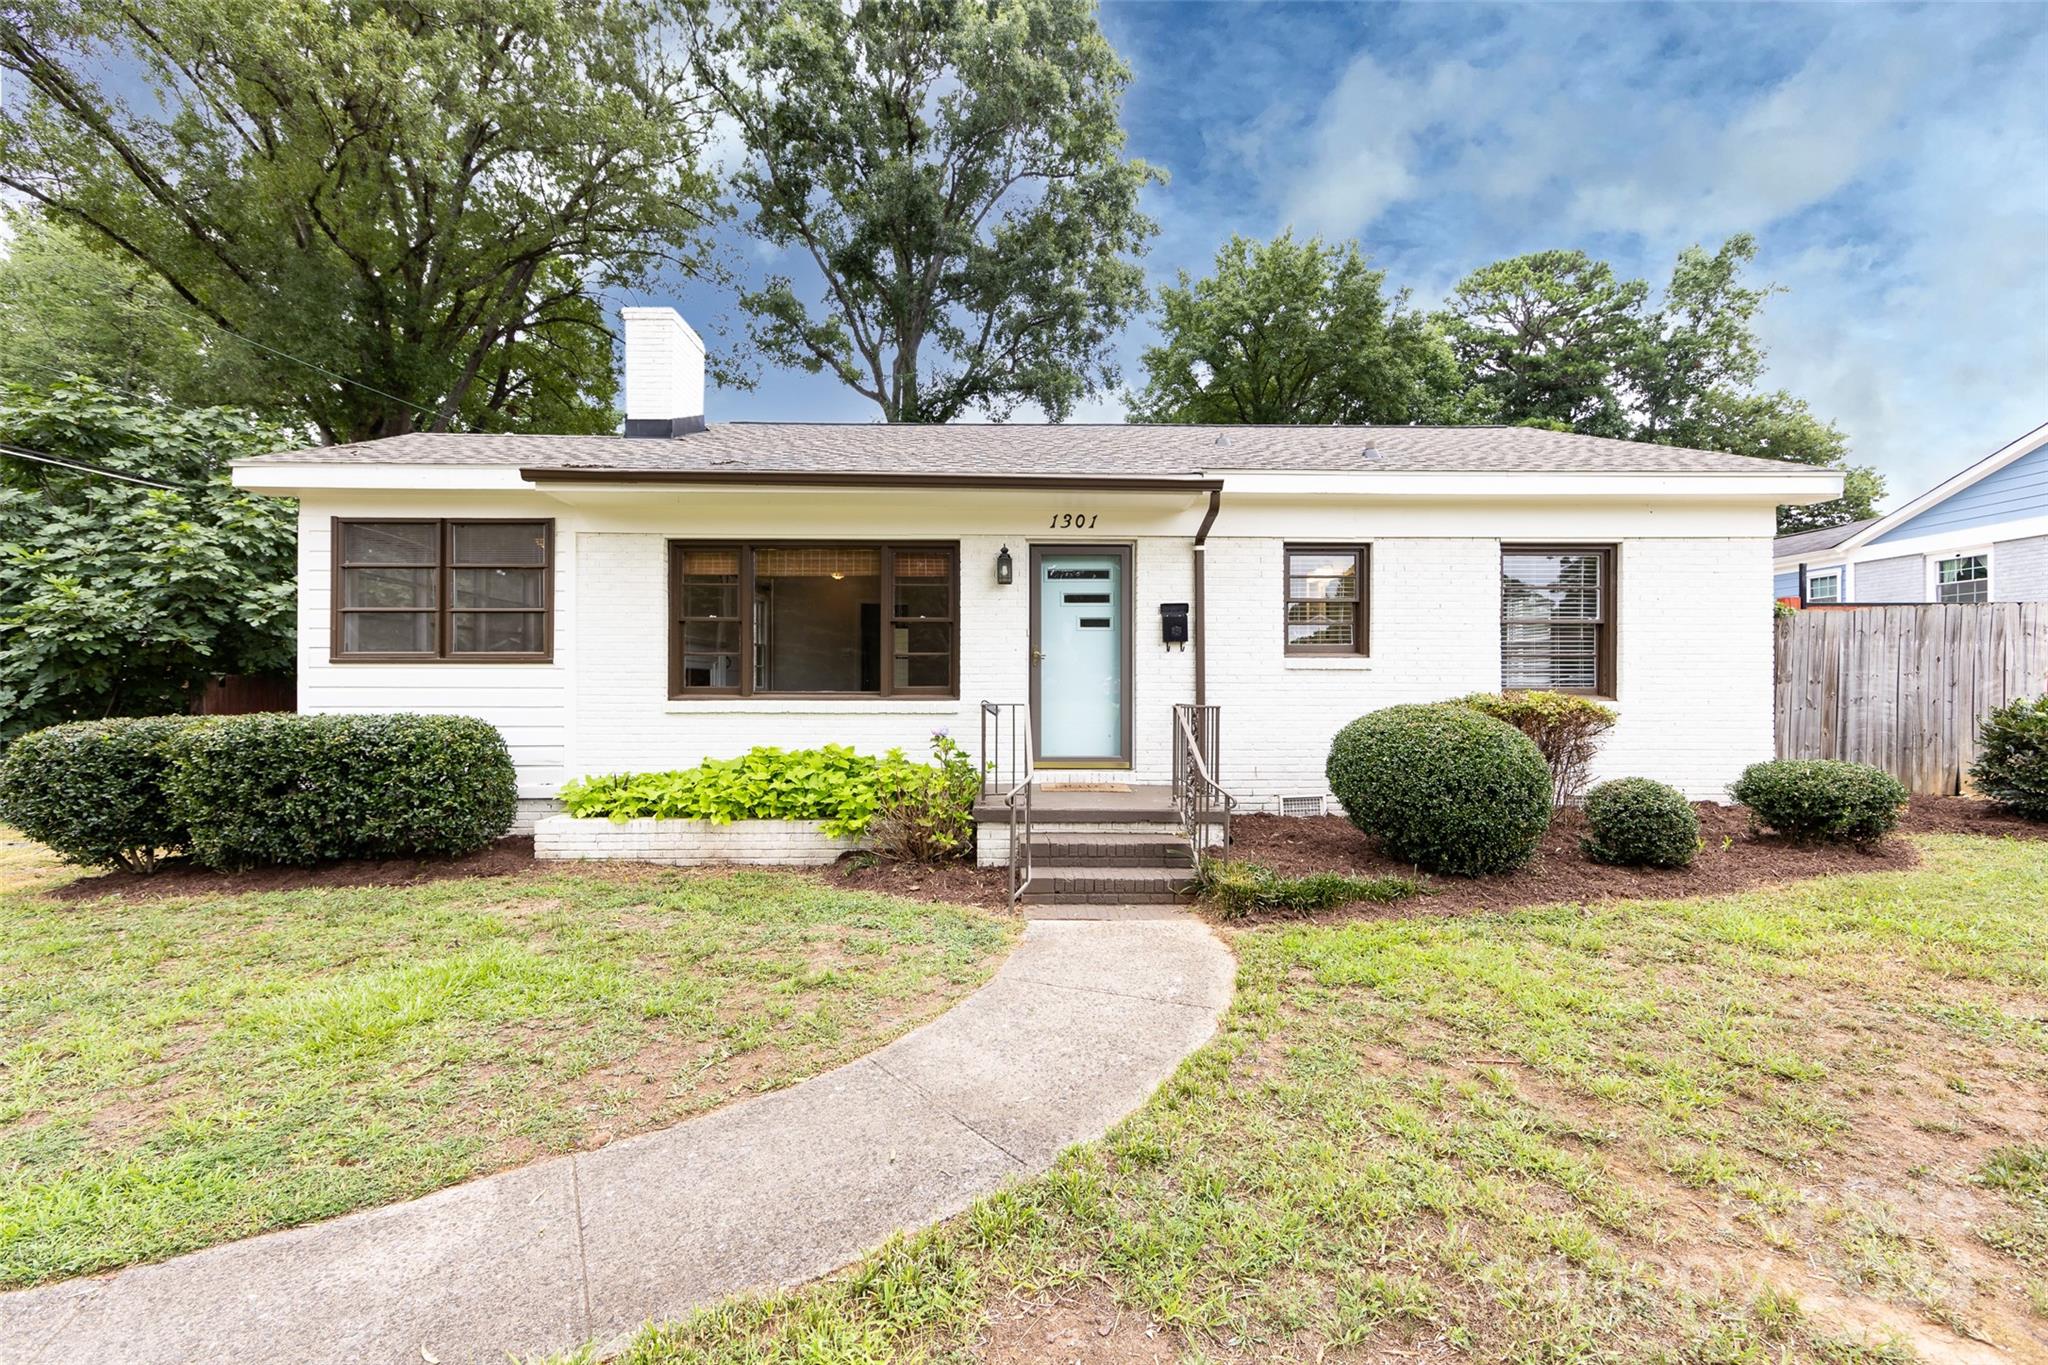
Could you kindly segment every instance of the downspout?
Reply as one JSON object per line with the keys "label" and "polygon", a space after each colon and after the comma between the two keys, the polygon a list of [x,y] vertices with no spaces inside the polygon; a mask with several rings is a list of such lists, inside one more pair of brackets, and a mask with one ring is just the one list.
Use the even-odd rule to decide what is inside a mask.
{"label": "downspout", "polygon": [[1207,510],[1198,528],[1192,547],[1192,562],[1193,578],[1192,593],[1194,648],[1194,704],[1200,706],[1206,703],[1206,597],[1205,587],[1206,540],[1220,510],[1221,484],[1210,489]]}

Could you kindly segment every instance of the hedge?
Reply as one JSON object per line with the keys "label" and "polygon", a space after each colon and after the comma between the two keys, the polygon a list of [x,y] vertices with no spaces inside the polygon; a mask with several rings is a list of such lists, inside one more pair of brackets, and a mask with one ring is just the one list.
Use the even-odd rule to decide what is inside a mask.
{"label": "hedge", "polygon": [[1886,772],[1868,765],[1837,760],[1778,760],[1751,765],[1730,790],[1734,799],[1750,808],[1753,822],[1797,841],[1872,843],[1894,827],[1909,794],[1903,784]]}
{"label": "hedge", "polygon": [[494,725],[469,717],[399,713],[372,715],[261,714],[214,718],[191,727],[170,742],[173,762],[166,789],[172,806],[189,830],[192,853],[209,867],[234,868],[263,864],[302,865],[349,858],[458,856],[477,850],[508,831],[516,814],[516,775],[503,738]]}
{"label": "hedge", "polygon": [[171,810],[163,789],[170,764],[167,744],[195,724],[189,716],[160,716],[66,723],[22,735],[0,757],[0,819],[75,863],[149,872],[163,856],[182,853],[189,844],[189,830]]}
{"label": "hedge", "polygon": [[66,724],[21,736],[0,760],[0,817],[72,861],[150,872],[164,856],[186,852],[204,865],[227,868],[359,858],[455,856],[474,851],[509,830],[516,811],[516,776],[502,737],[492,725],[473,718],[400,714],[354,716],[267,714],[226,717],[156,717]]}
{"label": "hedge", "polygon": [[1541,752],[1552,773],[1554,803],[1560,806],[1574,803],[1585,790],[1600,738],[1615,725],[1619,717],[1615,709],[1581,695],[1544,690],[1512,690],[1500,693],[1475,693],[1456,699],[1456,704],[1466,706],[1514,726],[1528,736]]}
{"label": "hedge", "polygon": [[1980,725],[1981,756],[1970,772],[1971,782],[1978,791],[2029,819],[2048,820],[2048,695],[2032,700],[2016,700],[1990,713]]}
{"label": "hedge", "polygon": [[1581,847],[1593,861],[1617,865],[1680,868],[1692,863],[1700,846],[1700,827],[1697,813],[1679,790],[1647,778],[1623,778],[1599,784],[1588,793],[1584,806],[1589,832],[1581,838]]}
{"label": "hedge", "polygon": [[1394,706],[1359,718],[1338,732],[1325,769],[1330,785],[1354,825],[1380,839],[1388,853],[1430,871],[1455,875],[1481,875],[1511,870],[1527,862],[1550,821],[1553,789],[1550,771],[1536,745],[1516,728],[1457,703]]}

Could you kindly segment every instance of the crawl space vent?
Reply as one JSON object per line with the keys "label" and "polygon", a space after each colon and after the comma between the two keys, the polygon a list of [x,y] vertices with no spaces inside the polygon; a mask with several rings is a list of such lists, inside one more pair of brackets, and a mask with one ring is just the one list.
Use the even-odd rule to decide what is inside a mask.
{"label": "crawl space vent", "polygon": [[1281,815],[1291,817],[1307,817],[1318,816],[1323,813],[1323,797],[1318,796],[1282,796],[1281,801]]}

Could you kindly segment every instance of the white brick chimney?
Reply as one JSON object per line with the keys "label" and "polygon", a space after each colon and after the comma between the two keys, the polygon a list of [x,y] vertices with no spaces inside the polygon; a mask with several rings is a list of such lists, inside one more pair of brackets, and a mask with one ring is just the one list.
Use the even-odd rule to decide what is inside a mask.
{"label": "white brick chimney", "polygon": [[620,310],[624,339],[625,436],[665,437],[705,430],[704,372],[706,351],[700,338],[673,308],[663,307],[624,307]]}

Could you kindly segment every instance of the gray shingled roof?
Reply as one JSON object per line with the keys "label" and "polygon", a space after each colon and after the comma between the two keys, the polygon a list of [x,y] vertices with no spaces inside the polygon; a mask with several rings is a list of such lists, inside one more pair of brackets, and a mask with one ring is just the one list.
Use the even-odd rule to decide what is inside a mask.
{"label": "gray shingled roof", "polygon": [[675,438],[424,433],[264,456],[243,464],[372,464],[489,466],[626,471],[700,471],[806,473],[1160,476],[1238,471],[1418,471],[1423,472],[1782,473],[1786,462],[1520,427],[1194,426],[1115,424],[891,425],[733,422]]}
{"label": "gray shingled roof", "polygon": [[1870,518],[1838,526],[1780,536],[1773,543],[1776,558],[1809,553],[1833,548],[1841,544],[1859,531],[1873,524],[1878,518]]}

